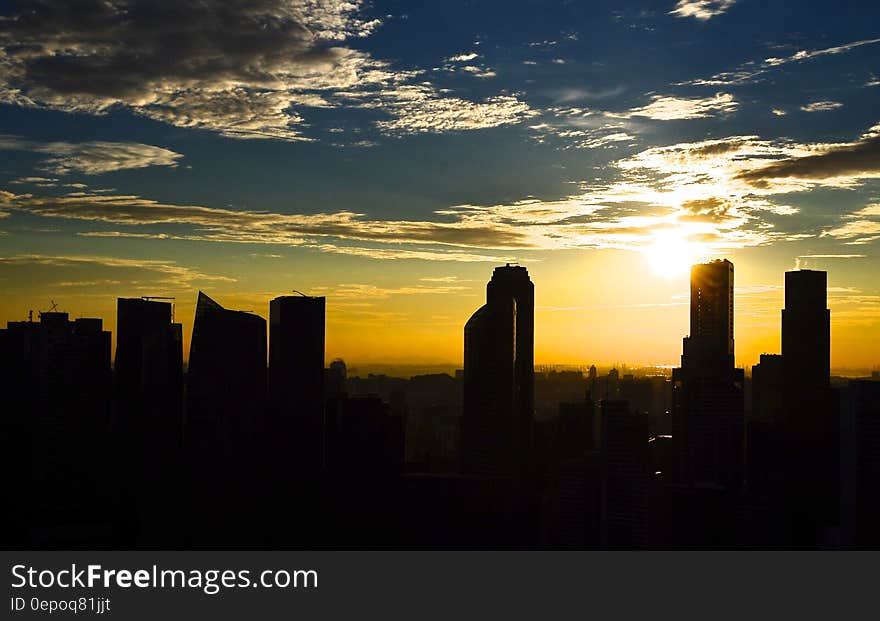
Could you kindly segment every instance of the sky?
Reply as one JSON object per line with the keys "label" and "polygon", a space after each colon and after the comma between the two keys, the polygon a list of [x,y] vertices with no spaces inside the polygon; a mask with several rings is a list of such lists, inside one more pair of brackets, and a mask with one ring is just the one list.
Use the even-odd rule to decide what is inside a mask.
{"label": "sky", "polygon": [[74,316],[101,316],[114,331],[116,297],[172,296],[188,341],[199,288],[225,306],[267,315],[269,298],[296,290],[327,297],[327,360],[461,365],[464,322],[482,303],[493,267],[512,261],[527,267],[536,288],[536,363],[676,365],[688,327],[688,266],[695,262],[728,257],[735,265],[736,360],[741,366],[754,364],[761,353],[779,353],[784,271],[800,267],[828,270],[833,369],[868,369],[880,366],[880,6],[862,1],[771,3],[748,0],[397,2],[346,0],[97,0],[0,2],[0,324],[55,306]]}

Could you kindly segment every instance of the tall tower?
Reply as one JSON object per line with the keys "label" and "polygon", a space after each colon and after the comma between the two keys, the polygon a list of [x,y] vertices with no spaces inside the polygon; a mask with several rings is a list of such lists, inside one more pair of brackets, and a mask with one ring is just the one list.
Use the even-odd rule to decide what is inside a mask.
{"label": "tall tower", "polygon": [[115,359],[115,372],[117,392],[117,416],[120,426],[135,443],[152,452],[178,447],[181,439],[182,429],[183,385],[183,337],[181,324],[173,322],[173,308],[171,303],[139,298],[118,298],[117,303],[117,343]]}
{"label": "tall tower", "polygon": [[690,292],[690,336],[685,339],[682,367],[687,364],[711,368],[713,372],[723,372],[734,367],[734,265],[726,259],[693,266],[691,271]]}
{"label": "tall tower", "polygon": [[228,310],[200,291],[198,295],[190,352],[187,385],[187,445],[206,454],[218,456],[224,452],[237,452],[248,444],[255,427],[257,415],[266,397],[266,323],[263,318],[248,312]]}
{"label": "tall tower", "polygon": [[729,490],[738,490],[742,482],[742,457],[744,427],[743,370],[734,368],[733,308],[734,268],[729,260],[716,260],[709,263],[694,265],[691,271],[690,336],[684,338],[681,366],[673,371],[673,441],[677,449],[679,481],[688,484],[710,485]]}
{"label": "tall tower", "polygon": [[830,374],[830,311],[827,307],[827,273],[823,271],[798,270],[785,272],[785,307],[782,312],[783,400],[791,423],[800,426],[821,424],[818,420],[807,421],[804,416],[812,409],[811,405],[823,397],[829,386]]}
{"label": "tall tower", "polygon": [[525,474],[529,462],[534,404],[534,286],[525,267],[507,265],[495,269],[487,288],[487,302],[470,318],[465,327],[464,404],[462,427],[462,465],[465,473],[504,477],[519,477]]}
{"label": "tall tower", "polygon": [[320,469],[323,464],[324,436],[324,367],[325,345],[325,298],[299,295],[278,297],[270,301],[269,392],[273,414],[272,429],[280,433],[284,442],[293,442],[287,448],[299,467],[313,470]]}
{"label": "tall tower", "polygon": [[785,307],[782,311],[782,374],[783,446],[786,505],[790,543],[793,547],[816,547],[825,539],[825,529],[839,523],[839,490],[840,446],[839,406],[830,389],[830,312],[827,306],[827,273],[823,271],[797,270],[785,272]]}

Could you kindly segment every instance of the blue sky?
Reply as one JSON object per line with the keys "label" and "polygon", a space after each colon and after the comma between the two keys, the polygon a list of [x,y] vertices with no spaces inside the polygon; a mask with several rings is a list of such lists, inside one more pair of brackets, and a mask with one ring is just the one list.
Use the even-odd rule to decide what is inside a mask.
{"label": "blue sky", "polygon": [[[453,360],[460,355],[459,329],[477,303],[493,263],[518,259],[540,277],[538,353],[546,361],[630,360],[666,362],[675,357],[687,323],[680,296],[689,262],[722,255],[734,258],[742,291],[742,358],[748,362],[777,339],[782,272],[799,264],[829,270],[839,364],[880,364],[863,335],[880,336],[877,250],[880,234],[880,4],[860,2],[765,3],[748,0],[672,0],[652,2],[360,2],[259,0],[255,2],[0,2],[0,282],[15,296],[1,307],[4,319],[14,319],[52,294],[73,310],[111,316],[114,296],[167,293],[191,297],[198,286],[260,313],[267,295],[295,288],[327,294],[339,327],[329,343],[338,353],[369,359],[392,330],[401,345],[386,355],[398,359]],[[609,334],[567,338],[577,326],[596,322],[613,326]],[[660,341],[632,327],[657,320],[668,330]],[[634,289],[599,284],[632,282],[633,269],[647,273]],[[424,345],[415,354],[404,347],[415,339]]]}

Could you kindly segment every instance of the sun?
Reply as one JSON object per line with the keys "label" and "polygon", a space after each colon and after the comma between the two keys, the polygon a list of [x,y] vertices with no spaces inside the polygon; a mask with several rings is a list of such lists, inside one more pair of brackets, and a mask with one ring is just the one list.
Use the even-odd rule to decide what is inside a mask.
{"label": "sun", "polygon": [[704,244],[690,240],[686,235],[679,231],[663,231],[654,234],[654,239],[652,243],[641,250],[653,271],[658,275],[668,278],[675,278],[687,273],[692,265],[704,259],[708,250]]}

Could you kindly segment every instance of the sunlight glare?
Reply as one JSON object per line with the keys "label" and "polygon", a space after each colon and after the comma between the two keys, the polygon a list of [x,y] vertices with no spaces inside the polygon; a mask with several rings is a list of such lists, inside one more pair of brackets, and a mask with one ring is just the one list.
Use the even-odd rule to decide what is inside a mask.
{"label": "sunlight glare", "polygon": [[705,259],[707,249],[704,244],[690,240],[680,232],[672,231],[665,231],[655,234],[653,243],[642,250],[651,268],[657,275],[669,278],[674,278],[687,273],[692,265]]}

